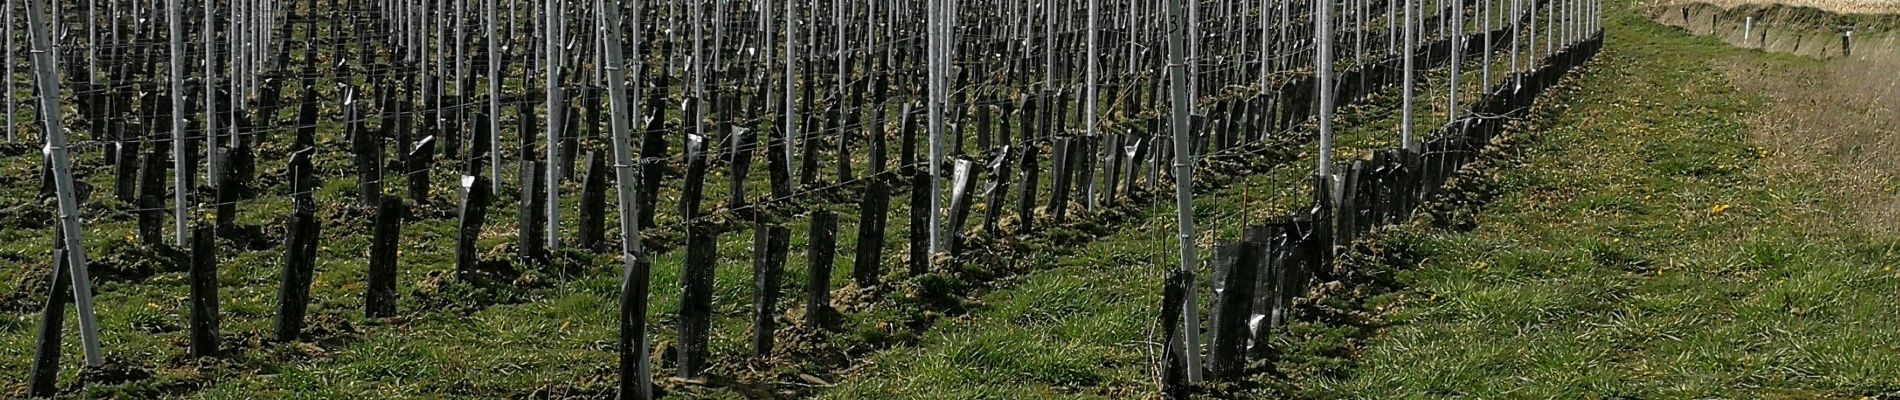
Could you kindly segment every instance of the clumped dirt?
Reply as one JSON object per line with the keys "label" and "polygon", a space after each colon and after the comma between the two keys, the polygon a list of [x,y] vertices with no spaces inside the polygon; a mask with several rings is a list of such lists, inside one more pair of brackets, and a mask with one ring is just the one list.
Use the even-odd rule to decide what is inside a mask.
{"label": "clumped dirt", "polygon": [[41,310],[44,305],[44,297],[51,282],[50,278],[51,270],[50,263],[32,264],[25,264],[26,273],[20,274],[13,291],[6,293],[0,293],[0,309],[10,314],[24,314]]}
{"label": "clumped dirt", "polygon": [[139,246],[126,246],[120,250],[107,253],[103,256],[89,260],[88,268],[94,281],[123,282],[141,282],[161,273],[183,272],[189,270],[188,255],[166,246],[151,248]]}
{"label": "clumped dirt", "polygon": [[[108,358],[98,367],[84,369],[80,375],[78,381],[83,383],[109,385],[148,379],[152,376],[152,371],[148,366],[140,365],[125,359],[115,357]],[[82,386],[76,383],[75,387]]]}
{"label": "clumped dirt", "polygon": [[30,229],[48,229],[56,216],[54,211],[58,207],[32,202],[23,202],[15,205],[0,205],[0,225]]}
{"label": "clumped dirt", "polygon": [[320,313],[307,318],[300,339],[318,344],[324,347],[337,347],[360,335],[361,331],[351,323],[343,316],[331,313]]}
{"label": "clumped dirt", "polygon": [[0,157],[10,157],[23,155],[38,149],[38,147],[28,143],[21,142],[19,143],[10,143],[0,144]]}
{"label": "clumped dirt", "polygon": [[457,273],[453,271],[436,271],[415,284],[412,294],[416,310],[443,310],[454,309],[466,313],[472,313],[495,305],[518,304],[528,300],[528,295],[518,283],[526,283],[528,287],[543,284],[538,278],[521,279],[527,276],[501,261],[484,261],[477,264],[477,268],[467,273]]}
{"label": "clumped dirt", "polygon": [[[570,400],[593,399],[611,399],[616,398],[616,392],[611,384],[603,383],[593,385],[571,384],[556,384],[543,387],[525,396],[524,398],[540,400]],[[663,390],[655,390],[656,398]]]}

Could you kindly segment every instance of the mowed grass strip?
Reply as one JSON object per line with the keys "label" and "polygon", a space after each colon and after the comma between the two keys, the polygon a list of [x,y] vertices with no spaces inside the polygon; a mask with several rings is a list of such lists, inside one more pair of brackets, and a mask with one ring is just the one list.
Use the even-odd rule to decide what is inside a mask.
{"label": "mowed grass strip", "polygon": [[1500,192],[1471,230],[1429,229],[1388,239],[1415,252],[1416,265],[1397,275],[1404,290],[1387,298],[1386,328],[1367,344],[1355,369],[1302,384],[1302,397],[1649,398],[1851,398],[1900,392],[1900,315],[1892,308],[1900,294],[1900,276],[1893,271],[1900,239],[1868,234],[1848,207],[1851,196],[1828,184],[1832,158],[1792,156],[1753,144],[1748,116],[1767,111],[1762,96],[1735,90],[1712,63],[1737,57],[1775,57],[1740,50],[1641,20],[1614,1],[1604,59],[1581,80],[1566,109],[1526,138],[1522,158],[1492,179]]}

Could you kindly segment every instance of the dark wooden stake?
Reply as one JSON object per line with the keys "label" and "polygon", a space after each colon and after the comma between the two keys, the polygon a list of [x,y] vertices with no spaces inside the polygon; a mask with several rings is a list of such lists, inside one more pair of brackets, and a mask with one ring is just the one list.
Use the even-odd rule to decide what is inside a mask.
{"label": "dark wooden stake", "polygon": [[1255,359],[1265,359],[1271,346],[1267,345],[1271,329],[1280,325],[1283,317],[1282,312],[1284,305],[1281,301],[1281,284],[1285,281],[1283,265],[1291,248],[1286,235],[1288,226],[1291,222],[1290,217],[1281,217],[1259,228],[1257,239],[1262,244],[1254,288],[1254,314],[1262,318],[1252,335],[1253,345],[1248,351],[1249,357]]}
{"label": "dark wooden stake", "polygon": [[[664,113],[650,115],[641,148],[640,172],[641,186],[638,192],[640,198],[638,221],[640,226],[655,226],[655,212],[657,211],[658,195],[667,167],[663,161],[668,146],[665,136],[665,122]],[[656,106],[653,112],[662,112],[665,108]]]}
{"label": "dark wooden stake", "polygon": [[461,206],[456,253],[456,271],[466,280],[474,271],[479,260],[479,253],[476,247],[486,216],[486,212],[492,196],[491,187],[486,177],[477,175],[463,177],[463,198]]}
{"label": "dark wooden stake", "polygon": [[680,343],[678,376],[687,379],[697,378],[709,364],[708,359],[710,355],[708,348],[709,336],[712,319],[712,303],[717,257],[717,235],[709,225],[693,224],[688,227],[686,262],[681,276],[682,284],[679,333]]}
{"label": "dark wooden stake", "polygon": [[975,106],[975,112],[974,120],[976,132],[976,147],[979,149],[987,149],[991,148],[991,135],[992,121],[991,114],[993,106],[989,105],[994,101],[986,95],[986,96],[978,101],[981,103]]}
{"label": "dark wooden stake", "polygon": [[1019,217],[1018,231],[1029,231],[1034,224],[1035,219],[1034,206],[1037,196],[1040,164],[1037,159],[1040,149],[1036,144],[1025,145],[1022,163],[1021,183],[1022,187],[1017,204],[1017,213]]}
{"label": "dark wooden stake", "polygon": [[[428,136],[417,142],[411,150],[407,153],[405,165],[407,169],[408,196],[419,204],[426,204],[430,202],[432,186],[432,180],[431,171],[434,165],[436,136]],[[477,147],[486,147],[485,142],[477,141],[472,144]],[[476,124],[485,126],[487,124]]]}
{"label": "dark wooden stake", "polygon": [[[115,161],[116,171],[114,188],[116,197],[122,202],[131,203],[136,201],[138,176],[141,165],[139,161],[143,140],[122,140],[118,142],[117,157]],[[123,130],[123,124],[115,122],[113,126],[117,129]]]}
{"label": "dark wooden stake", "polygon": [[316,97],[315,80],[314,75],[305,77],[302,83],[302,98],[300,102],[297,124],[298,128],[293,139],[292,151],[313,148],[315,144],[315,137],[318,115],[318,101]]}
{"label": "dark wooden stake", "polygon": [[882,251],[884,247],[884,236],[890,195],[888,184],[881,179],[871,179],[867,185],[860,203],[860,215],[852,276],[859,288],[866,288],[878,285],[882,274]]}
{"label": "dark wooden stake", "polygon": [[525,263],[533,263],[544,258],[546,246],[544,232],[546,217],[545,196],[547,184],[552,183],[544,180],[546,164],[540,161],[526,161],[521,164],[519,171],[519,180],[521,187],[517,225],[518,232],[517,247],[517,256]]}
{"label": "dark wooden stake", "polygon": [[597,252],[606,251],[605,229],[606,195],[610,177],[607,170],[606,154],[598,151],[588,151],[586,158],[587,170],[582,181],[583,188],[579,208],[579,225],[577,238],[581,247],[588,250]]}
{"label": "dark wooden stake", "polygon": [[990,161],[988,166],[991,178],[984,193],[986,206],[983,224],[984,231],[993,236],[999,234],[998,222],[1001,216],[1009,186],[1008,177],[1012,175],[1010,159],[1012,147],[1008,145],[999,147],[994,158]]}
{"label": "dark wooden stake", "polygon": [[688,168],[685,178],[679,212],[682,221],[690,225],[699,217],[704,194],[705,182],[709,167],[703,138],[689,133],[687,143],[687,160]]}
{"label": "dark wooden stake", "polygon": [[1165,284],[1160,323],[1163,332],[1164,344],[1162,359],[1161,389],[1164,398],[1179,399],[1187,399],[1186,366],[1181,330],[1182,310],[1189,283],[1185,274],[1177,270],[1171,273]]}
{"label": "dark wooden stake", "polygon": [[1124,147],[1123,151],[1127,158],[1127,168],[1126,179],[1124,185],[1128,191],[1133,192],[1137,187],[1137,180],[1140,176],[1142,163],[1148,158],[1148,153],[1147,148],[1151,145],[1151,141],[1137,135],[1138,136],[1131,137],[1132,143]]}
{"label": "dark wooden stake", "polygon": [[473,134],[470,140],[469,151],[464,160],[465,167],[464,174],[469,175],[479,175],[491,168],[490,158],[494,156],[495,149],[491,148],[492,142],[491,136],[495,134],[491,128],[488,117],[485,113],[477,111],[470,114],[470,121],[474,121],[472,130]]}
{"label": "dark wooden stake", "polygon": [[384,318],[396,316],[398,291],[396,282],[397,276],[399,239],[401,235],[401,222],[405,215],[407,207],[402,200],[387,196],[380,204],[373,229],[367,283],[366,316],[370,318]]}
{"label": "dark wooden stake", "polygon": [[908,252],[907,265],[910,276],[919,276],[926,273],[929,265],[929,233],[928,218],[930,210],[930,199],[928,195],[920,195],[930,193],[929,177],[925,169],[912,167],[911,171],[908,231]]}
{"label": "dark wooden stake", "polygon": [[769,145],[766,154],[768,166],[768,177],[770,182],[772,198],[777,199],[789,198],[793,195],[791,163],[789,159],[790,144],[783,134],[783,128],[774,127],[768,141]]}
{"label": "dark wooden stake", "polygon": [[145,247],[154,247],[163,243],[162,233],[164,225],[164,216],[168,214],[162,202],[167,192],[165,181],[168,169],[170,146],[150,146],[149,152],[144,159],[144,168],[141,168],[138,222],[138,233],[140,241]]}
{"label": "dark wooden stake", "polygon": [[[217,172],[221,173],[220,182],[229,184],[220,184],[216,189],[215,223],[217,231],[220,236],[230,236],[235,234],[237,223],[237,210],[238,190],[241,185],[237,180],[236,168],[226,167]],[[217,148],[221,159],[230,160],[232,152],[227,148]]]}
{"label": "dark wooden stake", "polygon": [[905,103],[898,117],[901,125],[900,150],[900,171],[907,173],[915,169],[917,164],[918,126],[913,109],[914,103]]}
{"label": "dark wooden stake", "polygon": [[[575,136],[564,136],[560,142],[560,146],[557,153],[559,160],[548,160],[547,168],[554,168],[554,174],[563,180],[571,180],[577,159],[579,139]],[[581,114],[580,110],[575,107],[575,96],[563,96],[562,100],[558,106],[561,113],[561,131],[566,135],[573,135],[580,132],[578,130]],[[561,182],[549,182],[550,185],[559,185]]]}
{"label": "dark wooden stake", "polygon": [[52,283],[43,307],[32,369],[29,396],[50,398],[56,395],[57,389],[58,362],[60,357],[66,301],[69,301],[71,281],[69,274],[69,262],[61,241],[55,239],[54,261],[55,267],[53,271]]}
{"label": "dark wooden stake", "polygon": [[1071,178],[1074,174],[1073,169],[1073,140],[1068,137],[1060,137],[1055,139],[1052,163],[1053,172],[1052,177],[1053,191],[1049,199],[1048,210],[1051,214],[1055,222],[1060,223],[1066,221],[1066,212],[1071,190]]}
{"label": "dark wooden stake", "polygon": [[618,386],[623,395],[639,392],[635,389],[646,377],[640,375],[650,374],[650,361],[647,357],[646,320],[649,305],[648,301],[651,266],[649,257],[635,257],[631,265],[623,274],[618,307],[619,327],[617,347],[618,353],[619,378]]}
{"label": "dark wooden stake", "polygon": [[[812,124],[808,122],[801,132],[803,139],[800,143],[801,149],[799,156],[800,169],[799,174],[799,183],[809,188],[817,183],[819,166],[818,151],[819,146],[823,140],[823,133],[837,132],[837,117],[836,106],[827,109],[824,115],[826,123],[824,132],[814,131]],[[807,115],[807,121],[813,121],[817,116]]]}
{"label": "dark wooden stake", "polygon": [[352,143],[352,151],[358,174],[357,184],[359,200],[366,205],[376,205],[382,193],[382,146],[381,137],[374,134],[364,126],[364,121],[354,102],[346,99],[345,112],[346,135]]}
{"label": "dark wooden stake", "polygon": [[1118,190],[1123,170],[1123,163],[1126,153],[1122,146],[1124,135],[1112,134],[1105,139],[1107,142],[1104,149],[1107,160],[1105,167],[1106,176],[1104,177],[1102,198],[1104,203],[1113,204],[1117,199],[1119,192]]}
{"label": "dark wooden stake", "polygon": [[1024,95],[1021,100],[1021,122],[1019,126],[1022,138],[1027,142],[1023,147],[1021,181],[1022,189],[1018,198],[1017,212],[1019,218],[1018,231],[1026,231],[1035,221],[1034,207],[1038,189],[1039,159],[1040,146],[1036,140],[1040,137],[1037,130],[1038,104],[1036,96]]}
{"label": "dark wooden stake", "polygon": [[[888,154],[884,116],[884,104],[883,95],[879,94],[879,99],[873,106],[870,125],[866,131],[870,144],[870,152],[869,159],[870,163],[869,174],[874,176],[881,175],[887,170]],[[880,87],[879,92],[885,90]]]}
{"label": "dark wooden stake", "polygon": [[188,280],[190,289],[189,338],[189,352],[192,357],[212,357],[219,353],[219,335],[218,266],[215,231],[212,226],[200,223],[193,227],[191,246],[191,267],[188,274]]}
{"label": "dark wooden stake", "polygon": [[307,309],[309,288],[313,276],[318,228],[312,191],[314,187],[311,159],[314,149],[305,149],[292,154],[288,172],[293,200],[293,210],[287,229],[284,264],[280,277],[281,281],[278,297],[278,315],[274,325],[277,341],[293,341],[299,336]]}
{"label": "dark wooden stake", "polygon": [[973,162],[963,159],[959,159],[954,162],[952,182],[949,226],[945,230],[945,234],[950,235],[950,250],[953,255],[962,252],[964,238],[963,231],[968,218],[971,205],[974,201],[974,189],[977,183],[977,170]]}
{"label": "dark wooden stake", "polygon": [[751,342],[756,355],[760,357],[769,357],[772,352],[778,314],[778,304],[787,254],[789,250],[790,228],[774,225],[761,220],[755,224],[754,249],[754,316]]}
{"label": "dark wooden stake", "polygon": [[752,165],[753,154],[758,146],[757,135],[747,128],[735,126],[725,124],[732,132],[729,139],[737,145],[730,145],[728,164],[730,179],[727,207],[731,209],[737,209],[743,207],[747,202],[746,182]]}
{"label": "dark wooden stake", "polygon": [[835,213],[827,210],[813,211],[807,248],[808,262],[806,293],[807,301],[804,322],[809,327],[824,327],[828,317],[833,311],[830,306],[830,281],[836,247],[837,217]]}
{"label": "dark wooden stake", "polygon": [[1216,377],[1232,380],[1243,378],[1246,364],[1245,351],[1249,336],[1248,321],[1252,315],[1255,279],[1260,250],[1260,243],[1244,241],[1224,249],[1234,253],[1229,257],[1216,257],[1217,262],[1225,262],[1226,273],[1219,277],[1222,284],[1214,307],[1216,315],[1211,320],[1219,322],[1213,328],[1214,338],[1211,343],[1211,371]]}

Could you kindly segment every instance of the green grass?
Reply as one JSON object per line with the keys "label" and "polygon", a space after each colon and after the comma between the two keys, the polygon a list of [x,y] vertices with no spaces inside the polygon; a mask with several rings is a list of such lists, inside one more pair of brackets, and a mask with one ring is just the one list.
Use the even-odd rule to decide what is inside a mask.
{"label": "green grass", "polygon": [[1355,369],[1298,384],[1300,397],[1653,398],[1846,398],[1893,393],[1900,385],[1900,340],[1890,333],[1900,319],[1891,309],[1900,294],[1900,275],[1894,274],[1896,239],[1867,234],[1845,207],[1850,196],[1825,185],[1830,158],[1780,156],[1751,144],[1747,116],[1766,111],[1761,95],[1735,91],[1712,63],[1739,57],[1770,57],[1786,66],[1817,62],[1737,50],[1620,12],[1611,20],[1606,53],[1559,110],[1524,139],[1522,152],[1488,182],[1499,191],[1469,231],[1424,227],[1386,239],[1412,252],[1397,277],[1404,289],[1372,302],[1386,327],[1365,343]]}
{"label": "green grass", "polygon": [[[1038,272],[1000,284],[998,289],[982,297],[980,307],[928,333],[917,346],[880,352],[867,362],[868,366],[820,395],[825,398],[1136,398],[1152,396],[1157,387],[1149,371],[1159,355],[1159,306],[1166,273],[1178,267],[1174,239],[1174,208],[1164,204],[1134,220],[1130,227],[1092,242],[1059,259],[1036,259]],[[1309,203],[1317,144],[1296,147],[1295,161],[1216,190],[1197,192],[1194,210],[1200,229],[1201,257],[1215,238],[1233,239],[1248,222],[1261,222]],[[1342,160],[1369,157],[1369,151],[1397,146],[1399,92],[1394,88],[1375,94],[1367,102],[1340,110],[1335,152]],[[1417,133],[1425,137],[1444,121],[1446,90],[1418,91],[1420,106],[1414,120]],[[1344,330],[1305,324],[1300,333],[1318,339],[1343,339]],[[1472,64],[1463,71],[1467,93],[1476,93],[1481,71]],[[1443,70],[1421,75],[1421,85],[1444,85],[1449,73]],[[1309,345],[1322,348],[1330,345],[1314,339]],[[1508,65],[1508,56],[1493,61]],[[1206,270],[1199,274],[1205,288]]]}
{"label": "green grass", "polygon": [[[1788,65],[1813,61],[1734,50],[1710,39],[1689,37],[1618,11],[1612,19],[1604,57],[1518,135],[1520,143],[1462,186],[1475,193],[1454,198],[1483,203],[1451,205],[1456,218],[1475,218],[1475,230],[1427,218],[1374,240],[1369,258],[1348,258],[1374,278],[1355,281],[1370,297],[1333,294],[1320,301],[1346,301],[1371,331],[1332,316],[1308,315],[1276,336],[1276,376],[1262,376],[1227,396],[1317,398],[1467,397],[1488,398],[1858,397],[1900,390],[1900,342],[1889,333],[1900,320],[1890,309],[1900,292],[1900,278],[1892,270],[1899,241],[1864,233],[1847,214],[1845,196],[1822,183],[1831,160],[1778,156],[1749,142],[1747,116],[1766,107],[1759,96],[1735,91],[1708,62],[1730,57],[1764,57]],[[1153,213],[1137,229],[1112,235],[986,296],[984,307],[931,333],[916,347],[888,351],[873,358],[870,367],[823,394],[828,398],[1119,398],[1151,396],[1159,283],[1172,264],[1164,246],[1170,213]],[[1292,181],[1311,169],[1283,168],[1205,197],[1196,214],[1230,238],[1219,217],[1266,216],[1283,206],[1301,191]],[[1351,125],[1342,135],[1343,152],[1388,146],[1395,120]],[[1766,162],[1808,164],[1803,176],[1761,167]]]}
{"label": "green grass", "polygon": [[[1895,323],[1895,239],[1856,234],[1835,193],[1812,176],[1769,174],[1762,163],[1817,161],[1774,158],[1747,143],[1742,115],[1764,108],[1758,97],[1730,89],[1705,60],[1753,55],[1655,26],[1618,11],[1602,62],[1522,140],[1528,144],[1479,183],[1490,197],[1469,231],[1416,223],[1378,240],[1398,264],[1367,271],[1390,274],[1393,287],[1368,285],[1362,297],[1340,296],[1346,308],[1365,313],[1374,331],[1311,314],[1276,335],[1281,376],[1265,375],[1230,394],[1241,397],[1841,397],[1900,390],[1900,341],[1887,338]],[[454,219],[421,219],[405,226],[401,273],[402,317],[382,322],[361,318],[367,223],[336,206],[353,201],[352,168],[337,144],[328,144],[318,170],[330,179],[317,195],[327,217],[312,306],[313,325],[334,331],[313,344],[262,343],[273,318],[281,249],[229,252],[221,276],[227,344],[242,349],[214,362],[183,357],[185,274],[168,265],[150,278],[98,284],[105,347],[117,362],[147,368],[152,379],[88,383],[84,393],[95,397],[176,395],[218,399],[252,398],[593,396],[612,384],[618,265],[611,257],[578,256],[573,271],[529,268],[534,284],[485,292],[457,284],[436,291],[439,306],[417,310],[419,285],[452,268]],[[1125,398],[1150,396],[1160,285],[1174,258],[1172,207],[1157,203],[1100,232],[1067,229],[1058,234],[1090,236],[1084,244],[1058,247],[1043,237],[1012,259],[1001,280],[965,283],[969,302],[922,329],[902,327],[924,310],[908,301],[876,302],[849,314],[839,329],[813,337],[807,351],[848,350],[851,369],[823,376],[808,393],[827,398]],[[1195,210],[1205,243],[1236,236],[1242,223],[1280,214],[1307,197],[1315,148],[1295,147],[1292,162],[1200,194]],[[787,364],[748,364],[751,234],[745,230],[720,236],[712,353],[724,373],[758,366],[766,380],[836,364],[804,359]],[[0,227],[0,261],[29,267],[0,269],[0,294],[20,292],[45,271],[51,230]],[[1342,111],[1339,153],[1346,158],[1395,144],[1398,121],[1388,91],[1362,109]],[[0,394],[22,390],[37,316],[33,311],[0,315]],[[673,341],[682,251],[656,253],[649,327],[657,344]],[[88,221],[88,244],[93,251],[135,261],[131,219],[100,215]],[[479,246],[491,260],[512,258],[515,193],[502,194]],[[33,197],[31,156],[0,162],[0,209]],[[833,287],[848,283],[857,225],[849,206],[831,206],[842,215]],[[899,279],[908,201],[892,198],[885,268]],[[784,309],[799,309],[795,287],[804,282],[806,225],[795,219]],[[289,201],[273,193],[242,207],[243,224],[282,227]],[[726,170],[717,167],[708,178],[707,208],[724,205]],[[662,194],[660,225],[672,224],[678,184]],[[1416,122],[1421,133],[1443,121],[1441,109],[1424,109]],[[764,162],[755,162],[749,193],[763,194]],[[733,398],[740,390],[687,390],[690,397]],[[79,365],[76,337],[68,334],[64,365]],[[102,189],[87,209],[119,209]],[[260,161],[261,174],[282,174],[277,161]],[[435,202],[448,208],[456,194],[444,189]],[[87,180],[108,189],[107,173],[93,173]],[[1465,83],[1475,85],[1478,68],[1468,65]],[[68,367],[60,380],[71,383],[79,373]],[[579,185],[569,184],[562,193],[577,198]],[[1442,90],[1419,95],[1442,102]],[[1441,87],[1443,72],[1425,78]]]}
{"label": "green grass", "polygon": [[[320,128],[319,174],[327,178],[315,193],[325,223],[313,290],[311,343],[266,342],[275,311],[282,248],[242,249],[227,246],[221,257],[220,293],[226,353],[216,361],[185,357],[185,268],[143,252],[132,237],[133,221],[122,214],[104,211],[88,215],[86,238],[98,268],[113,259],[154,269],[152,275],[100,280],[95,287],[103,339],[111,365],[149,372],[149,379],[87,381],[80,393],[100,397],[182,395],[209,398],[240,398],[260,396],[393,397],[457,394],[484,397],[519,396],[545,389],[551,392],[598,390],[613,374],[614,301],[618,294],[618,264],[606,256],[575,256],[567,273],[543,266],[517,264],[534,283],[496,289],[453,284],[430,286],[452,267],[455,219],[426,217],[406,222],[399,264],[400,318],[374,321],[361,317],[368,213],[354,205],[355,180],[346,153],[337,150],[340,127],[330,124]],[[47,274],[51,234],[36,226],[0,227],[0,253],[26,267],[0,270],[0,289],[18,302],[0,325],[0,355],[6,394],[23,392],[42,284],[33,283]],[[751,235],[739,232],[721,236],[712,353],[724,369],[744,368],[749,317]],[[915,340],[900,324],[918,319],[915,307],[899,306],[851,313],[839,329],[812,337],[818,349],[874,350]],[[655,253],[650,330],[655,344],[672,343],[682,251]],[[488,260],[512,260],[515,192],[507,191],[495,202],[478,247]],[[283,226],[289,206],[280,184],[239,206],[239,222],[268,230]],[[0,207],[24,206],[32,200],[37,166],[31,156],[5,159]],[[787,222],[794,232],[782,309],[795,309],[795,288],[804,282],[806,226],[801,218]],[[906,197],[893,198],[885,266],[888,279],[898,279],[905,227]],[[833,287],[845,287],[854,259],[856,212],[833,205],[843,215]],[[283,143],[261,145],[260,175],[283,175]],[[707,207],[723,204],[725,169],[719,167],[709,175]],[[457,196],[440,174],[432,210],[448,210]],[[103,191],[96,191],[85,210],[125,210]],[[768,366],[768,374],[821,370],[821,366],[790,363]],[[76,339],[66,340],[62,365],[80,365]],[[96,171],[80,176],[95,187],[110,188],[109,175]],[[762,193],[765,163],[754,163],[752,194]],[[677,185],[668,185],[659,202],[668,211],[678,198]],[[79,153],[81,165],[103,165],[96,150]],[[78,368],[65,368],[59,380],[68,386],[81,376]],[[660,225],[676,224],[677,217],[662,211]],[[504,136],[502,154],[512,154],[513,140]],[[393,192],[403,187],[398,177],[384,186]],[[1040,197],[1049,197],[1049,178],[1044,177]],[[714,390],[705,396],[736,396],[734,392]],[[569,182],[563,192],[576,195],[579,187]],[[447,161],[441,170],[454,170],[458,161]],[[1044,263],[1052,253],[1033,256]]]}
{"label": "green grass", "polygon": [[[185,396],[239,398],[262,396],[393,397],[457,394],[490,398],[523,395],[544,389],[553,392],[598,390],[613,374],[614,301],[617,296],[618,263],[606,256],[575,255],[570,272],[522,263],[528,282],[517,287],[475,288],[434,279],[452,268],[455,219],[425,216],[405,223],[399,268],[400,318],[374,321],[361,317],[368,213],[354,205],[355,177],[336,123],[327,122],[319,128],[318,174],[325,178],[315,194],[325,223],[314,283],[310,343],[283,344],[266,341],[275,311],[282,248],[246,249],[227,247],[221,256],[220,289],[227,352],[217,361],[185,357],[185,268],[152,256],[134,244],[132,219],[110,210],[127,209],[100,189],[88,203],[86,240],[98,265],[140,265],[153,269],[152,275],[102,280],[95,287],[104,345],[112,365],[150,372],[151,379],[87,381],[81,393],[93,396]],[[0,226],[0,254],[26,267],[0,270],[0,291],[20,301],[0,323],[0,390],[21,392],[31,353],[41,279],[47,272],[51,233],[38,227]],[[747,367],[744,341],[749,321],[751,235],[743,231],[720,236],[712,354],[727,370]],[[815,348],[868,352],[914,342],[915,329],[896,326],[919,319],[914,304],[851,313],[837,330],[817,335]],[[655,253],[650,330],[656,345],[672,342],[682,251]],[[516,193],[511,189],[498,197],[477,247],[487,260],[511,260]],[[26,206],[33,199],[36,159],[22,156],[0,162],[0,207]],[[279,184],[239,206],[239,222],[269,231],[283,226],[290,206]],[[892,200],[885,266],[888,279],[898,279],[906,222],[907,198],[902,194]],[[832,281],[835,289],[848,283],[857,222],[847,203],[827,206],[841,213],[840,251]],[[787,221],[794,233],[787,268],[785,310],[798,308],[789,294],[804,281],[806,227],[802,218]],[[284,143],[260,145],[259,175],[283,175]],[[446,186],[452,179],[437,173],[438,191],[427,211],[451,210],[458,194]],[[714,168],[708,178],[706,205],[724,204],[726,169]],[[1034,252],[1014,260],[1034,270],[1053,266],[1057,252]],[[791,363],[767,366],[768,374],[815,372],[827,366]],[[1102,380],[1073,363],[1062,381],[1080,384]],[[80,177],[97,188],[110,188],[108,169],[96,168]],[[1233,195],[1200,206],[1203,218],[1222,216],[1212,211],[1233,208]],[[764,193],[765,162],[754,162],[749,193]],[[675,180],[660,194],[662,210],[671,210],[679,195]],[[566,183],[566,227],[573,228],[575,184]],[[79,365],[77,341],[68,339],[62,365]],[[105,165],[96,150],[79,153],[79,165]],[[80,375],[77,368],[64,368],[60,381],[71,385]],[[514,154],[515,139],[504,134],[500,154]],[[677,225],[677,216],[659,212],[660,226]],[[1045,237],[1030,242],[1038,251],[1054,250]],[[400,191],[403,182],[391,174],[385,190]],[[459,160],[445,160],[437,171],[458,170]],[[1039,197],[1050,196],[1050,179],[1044,173]],[[993,265],[972,265],[973,275],[986,276]],[[1090,235],[1087,230],[1059,229],[1058,235]],[[1168,211],[1151,211],[1154,222],[1167,221]],[[738,393],[715,390],[700,395],[731,397]],[[502,175],[504,184],[514,181],[512,167]],[[988,282],[965,282],[966,292]],[[1241,187],[1258,187],[1263,177]],[[1160,247],[1145,253],[1171,253]]]}

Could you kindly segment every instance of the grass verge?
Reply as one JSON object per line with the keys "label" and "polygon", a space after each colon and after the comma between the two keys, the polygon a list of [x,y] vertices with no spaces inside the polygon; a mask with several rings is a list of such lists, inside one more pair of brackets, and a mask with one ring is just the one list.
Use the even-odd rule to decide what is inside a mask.
{"label": "grass verge", "polygon": [[1628,12],[1613,12],[1606,49],[1595,72],[1582,78],[1566,109],[1535,129],[1508,167],[1487,176],[1490,200],[1468,227],[1425,227],[1384,238],[1382,245],[1403,255],[1395,279],[1404,289],[1367,303],[1381,328],[1378,335],[1352,351],[1356,365],[1298,383],[1300,398],[1354,397],[1831,398],[1891,395],[1900,385],[1900,341],[1890,331],[1900,320],[1890,309],[1900,291],[1900,276],[1891,271],[1900,242],[1858,226],[1850,195],[1832,187],[1834,158],[1796,155],[1758,145],[1748,115],[1771,111],[1763,96],[1735,89],[1718,69],[1723,60],[1762,56],[1654,24]]}

